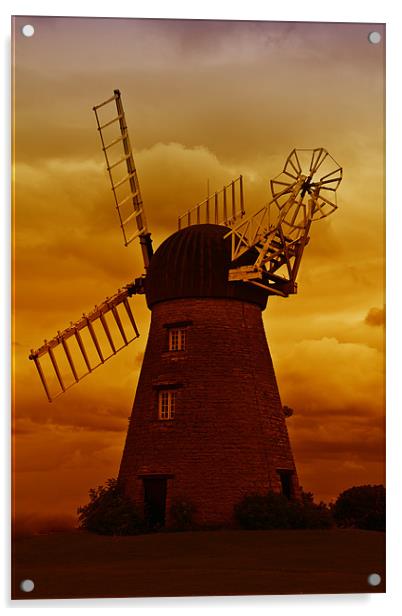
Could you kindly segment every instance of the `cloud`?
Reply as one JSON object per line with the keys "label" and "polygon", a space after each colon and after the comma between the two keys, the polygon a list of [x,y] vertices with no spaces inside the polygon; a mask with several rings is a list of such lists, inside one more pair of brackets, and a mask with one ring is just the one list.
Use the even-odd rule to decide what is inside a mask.
{"label": "cloud", "polygon": [[319,340],[306,340],[296,343],[288,354],[277,361],[277,373],[283,394],[285,403],[297,410],[324,416],[330,411],[339,414],[347,414],[351,412],[368,417],[382,415],[384,400],[384,359],[382,354],[376,350],[362,344],[350,343],[341,343],[332,338],[323,338]]}
{"label": "cloud", "polygon": [[301,485],[328,500],[335,497],[342,489],[364,482],[383,482],[385,456],[384,357],[381,351],[360,343],[340,342],[334,338],[323,338],[318,340],[303,340],[293,345],[292,350],[276,361],[276,370],[282,401],[294,409],[294,414],[287,422]]}
{"label": "cloud", "polygon": [[[16,376],[16,392],[15,401],[17,412],[15,429],[20,433],[40,432],[45,428],[50,426],[70,429],[94,431],[108,433],[122,433],[127,429],[127,419],[131,412],[139,371],[140,364],[135,346],[136,341],[130,345],[51,403],[47,401],[44,391],[33,364],[27,357],[21,357],[19,370]],[[48,385],[53,392],[60,392],[60,388],[52,388],[53,383],[50,377],[50,368],[45,374]],[[142,349],[147,340],[143,339]]]}
{"label": "cloud", "polygon": [[364,320],[365,324],[374,327],[383,326],[385,323],[385,308],[378,308],[372,307],[368,312]]}
{"label": "cloud", "polygon": [[[143,273],[144,269],[138,242],[134,242],[125,249],[104,164],[91,159],[63,160],[57,158],[27,163],[17,163],[15,170],[17,196],[15,250],[15,263],[18,282],[16,289],[17,311],[29,306],[29,311],[39,311],[41,319],[48,312],[50,322],[54,313],[66,309],[66,318],[74,320],[126,283]],[[227,166],[205,147],[187,147],[179,143],[157,144],[135,154],[149,228],[152,233],[155,248],[171,233],[177,229],[177,216],[205,198],[208,180],[211,192],[220,189],[244,171],[246,198],[249,210],[267,199],[266,179],[255,172],[248,174],[246,170]]]}
{"label": "cloud", "polygon": [[18,436],[17,447],[18,454],[16,462],[15,469],[18,473],[26,473],[30,474],[34,472],[45,473],[59,470],[68,471],[72,476],[81,469],[94,469],[97,465],[102,467],[116,458],[116,453],[120,450],[121,455],[125,432],[116,433],[103,431],[92,428],[83,429],[78,426],[73,427],[66,425],[47,424],[37,425],[31,423],[32,431]]}
{"label": "cloud", "polygon": [[[359,136],[370,139],[382,128],[377,120],[381,96],[382,54],[369,55],[365,24],[295,24],[260,22],[185,22],[166,20],[114,20],[113,26],[106,20],[42,20],[41,41],[29,41],[30,47],[20,44],[17,62],[17,112],[20,119],[17,128],[18,156],[30,159],[60,157],[93,156],[99,147],[92,110],[93,105],[105,99],[117,84],[122,89],[133,144],[140,150],[159,143],[180,142],[189,147],[203,145],[227,162],[255,164],[269,153],[286,155],[294,147],[329,147],[345,166],[350,157],[343,155],[346,148],[363,169],[364,149],[359,148]],[[86,86],[75,88],[77,81]]]}
{"label": "cloud", "polygon": [[[300,482],[304,489],[313,492],[315,496],[327,502],[334,501],[341,492],[353,486],[372,484],[381,484],[385,485],[385,470],[383,460],[376,459],[372,461],[366,459],[364,462],[351,460],[344,460],[340,458],[324,459],[320,459],[319,466],[314,458],[307,459],[308,458],[295,457]],[[297,447],[294,447],[294,451],[297,457]]]}

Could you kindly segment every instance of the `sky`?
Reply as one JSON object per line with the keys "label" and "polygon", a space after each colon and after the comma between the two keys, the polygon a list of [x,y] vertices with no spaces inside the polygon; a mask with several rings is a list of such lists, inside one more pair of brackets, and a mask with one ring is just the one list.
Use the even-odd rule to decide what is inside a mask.
{"label": "sky", "polygon": [[384,44],[370,45],[367,34],[375,29],[385,35],[382,25],[68,18],[29,18],[36,30],[32,39],[21,36],[20,29],[27,19],[16,18],[14,53],[14,438],[15,502],[17,515],[38,523],[47,517],[74,517],[77,506],[86,502],[89,489],[117,475],[150,319],[143,297],[136,297],[133,306],[141,337],[108,363],[49,405],[29,356],[30,352],[143,271],[139,246],[123,247],[91,107],[109,97],[115,87],[121,89],[150,230],[156,247],[177,228],[177,216],[206,196],[206,186],[216,190],[243,173],[247,214],[269,200],[269,180],[279,173],[291,149],[325,147],[345,170],[338,194],[339,209],[327,219],[314,223],[298,277],[299,294],[286,298],[271,298],[263,317],[283,403],[295,410],[287,422],[300,483],[319,500],[332,500],[343,490],[354,485],[384,482]]}

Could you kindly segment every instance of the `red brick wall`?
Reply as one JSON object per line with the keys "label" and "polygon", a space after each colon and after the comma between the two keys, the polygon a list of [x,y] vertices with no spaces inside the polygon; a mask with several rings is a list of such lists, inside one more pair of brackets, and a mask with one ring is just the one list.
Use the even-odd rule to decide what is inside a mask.
{"label": "red brick wall", "polygon": [[[136,503],[143,507],[142,474],[164,474],[173,476],[168,480],[167,515],[172,499],[189,499],[196,507],[195,521],[204,524],[230,523],[233,519],[233,507],[246,493],[282,490],[276,468],[295,470],[295,492],[299,487],[278,389],[263,326],[260,308],[253,304],[231,299],[179,299],[156,304],[153,309],[150,331],[132,413],[119,475],[128,493]],[[179,385],[175,419],[170,421],[158,420],[158,388],[165,385]],[[189,320],[186,351],[168,351],[166,324]]]}

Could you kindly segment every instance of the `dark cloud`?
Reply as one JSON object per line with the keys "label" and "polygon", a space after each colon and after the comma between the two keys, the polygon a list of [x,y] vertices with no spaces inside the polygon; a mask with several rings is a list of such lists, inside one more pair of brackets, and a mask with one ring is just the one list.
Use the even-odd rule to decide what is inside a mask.
{"label": "dark cloud", "polygon": [[365,324],[375,327],[385,325],[385,308],[378,308],[372,307],[368,312],[364,320]]}
{"label": "dark cloud", "polygon": [[[20,119],[16,127],[17,157],[28,159],[62,157],[92,156],[98,147],[92,106],[106,97],[116,85],[123,91],[127,115],[135,147],[140,150],[158,143],[180,142],[187,147],[203,145],[226,161],[254,163],[268,153],[287,153],[294,147],[316,147],[324,141],[328,148],[336,149],[341,135],[355,135],[347,144],[359,161],[363,153],[356,148],[357,136],[377,136],[381,126],[376,120],[383,84],[383,58],[378,48],[374,56],[365,36],[366,26],[359,25],[277,24],[266,22],[187,22],[134,20],[109,22],[100,20],[42,21],[41,41],[22,42],[17,49],[16,111]],[[89,52],[87,42],[90,38],[94,48]],[[113,43],[108,51],[105,43],[111,38]],[[53,51],[52,58],[47,57],[49,44]],[[29,91],[30,105],[23,104]],[[304,76],[308,66],[308,83]],[[37,133],[47,137],[38,140]],[[369,62],[370,70],[364,70]]]}
{"label": "dark cloud", "polygon": [[351,459],[363,464],[376,461],[382,463],[384,459],[384,446],[385,418],[380,423],[364,416],[364,421],[355,415],[355,410],[351,408],[348,415],[344,414],[340,416],[323,410],[320,416],[310,417],[307,411],[296,413],[288,423],[300,463],[308,460],[312,450],[316,460],[332,460],[342,463]]}

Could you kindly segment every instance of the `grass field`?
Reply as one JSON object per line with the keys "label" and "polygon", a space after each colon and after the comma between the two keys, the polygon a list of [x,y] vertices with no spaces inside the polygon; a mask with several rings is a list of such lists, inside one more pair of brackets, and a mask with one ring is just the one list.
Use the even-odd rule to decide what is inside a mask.
{"label": "grass field", "polygon": [[[13,599],[172,596],[324,593],[348,593],[385,592],[385,533],[354,530],[229,531],[163,533],[129,537],[105,537],[77,531],[22,537],[15,540],[13,547]],[[28,578],[34,581],[35,587],[31,593],[24,593],[19,588],[20,581]],[[383,580],[379,586],[370,587],[366,579],[370,573],[379,573]]]}

